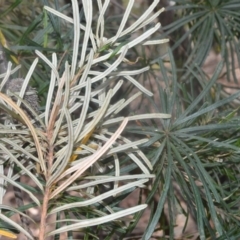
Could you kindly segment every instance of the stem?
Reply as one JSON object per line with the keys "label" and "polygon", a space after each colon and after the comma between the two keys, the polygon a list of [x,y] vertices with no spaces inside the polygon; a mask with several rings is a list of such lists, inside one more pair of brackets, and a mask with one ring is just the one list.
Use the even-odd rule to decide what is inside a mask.
{"label": "stem", "polygon": [[[41,219],[39,231],[39,240],[45,240],[46,230],[46,223],[47,219],[48,205],[50,197],[52,185],[47,185],[46,183],[46,187],[44,193],[43,202],[42,206]],[[54,157],[54,147],[51,145],[50,145],[48,150],[48,154],[47,159],[48,159],[47,163],[48,165],[47,174],[45,177],[47,182],[51,175],[51,171]],[[51,142],[52,135],[53,131],[46,131],[48,132],[47,136],[48,142]]]}
{"label": "stem", "polygon": [[40,226],[39,231],[40,231],[39,236],[39,240],[45,240],[46,221],[47,216],[48,204],[51,191],[50,192],[50,187],[46,187],[44,194],[42,209],[41,218]]}

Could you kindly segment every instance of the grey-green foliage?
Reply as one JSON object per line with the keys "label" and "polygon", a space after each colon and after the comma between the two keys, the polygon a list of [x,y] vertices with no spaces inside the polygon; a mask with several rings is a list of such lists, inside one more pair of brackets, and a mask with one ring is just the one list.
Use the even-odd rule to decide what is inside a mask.
{"label": "grey-green foliage", "polygon": [[[185,57],[185,61],[180,64],[184,67],[197,65],[202,67],[210,51],[214,49],[218,53],[220,54],[227,69],[225,73],[228,79],[233,78],[236,83],[237,81],[237,77],[234,69],[240,64],[240,54],[238,45],[239,31],[240,4],[239,1],[233,0],[222,1],[220,0],[213,1],[209,0],[176,0],[172,2],[172,6],[167,6],[166,11],[173,11],[175,14],[175,19],[169,24],[163,27],[166,36],[171,36],[172,46],[172,50],[179,48],[181,48],[181,52]],[[184,76],[188,76],[189,72],[185,69]],[[185,29],[181,33],[183,35],[179,35],[179,29]],[[188,78],[183,80],[188,81]]]}
{"label": "grey-green foliage", "polygon": [[[164,202],[163,199],[165,197],[169,206],[168,208],[170,216],[174,216],[173,209],[180,200],[175,199],[180,196],[174,190],[174,182],[178,183],[180,190],[180,195],[188,206],[188,212],[182,211],[187,217],[189,213],[194,216],[198,229],[200,239],[223,237],[227,237],[238,236],[239,213],[236,211],[239,207],[239,162],[239,125],[238,108],[234,109],[230,107],[229,103],[240,96],[239,91],[228,98],[221,99],[217,96],[212,98],[211,92],[222,68],[222,61],[218,66],[214,75],[209,81],[203,78],[201,72],[194,71],[194,74],[203,87],[202,91],[197,98],[187,103],[186,109],[182,110],[182,106],[179,103],[180,93],[186,91],[177,82],[177,72],[171,57],[172,69],[171,77],[168,76],[161,60],[160,64],[166,84],[172,83],[168,90],[164,91],[159,87],[159,93],[161,97],[161,111],[172,114],[175,118],[162,122],[164,130],[151,131],[151,127],[147,132],[153,139],[161,141],[161,146],[157,149],[152,148],[153,162],[157,171],[158,181],[154,184],[162,184],[162,189],[166,194],[161,194],[162,200],[158,203],[157,210],[152,221],[149,225],[145,236],[150,236],[162,212]],[[173,225],[169,224],[169,235],[173,238]],[[214,229],[209,225],[211,220],[214,224]],[[174,224],[174,217],[172,217],[172,221]]]}
{"label": "grey-green foliage", "polygon": [[[153,121],[150,125],[144,127],[143,134],[151,136],[150,141],[146,147],[147,155],[151,158],[155,170],[156,178],[146,203],[152,203],[152,218],[142,239],[149,239],[155,231],[158,223],[163,231],[166,238],[174,239],[174,234],[177,206],[178,212],[185,215],[188,221],[192,216],[198,227],[197,235],[199,239],[238,239],[240,234],[239,211],[240,164],[239,155],[240,151],[239,136],[240,121],[239,116],[239,92],[224,98],[222,86],[216,81],[222,76],[223,66],[227,67],[225,74],[228,81],[232,75],[237,83],[237,77],[234,72],[239,63],[239,12],[240,6],[239,1],[192,1],[176,0],[174,6],[169,6],[166,10],[175,10],[175,18],[171,24],[163,27],[164,37],[170,37],[172,44],[167,58],[154,59],[159,63],[161,71],[161,77],[155,82],[158,86],[160,103],[152,102],[153,106],[161,112],[171,113],[172,119],[162,121],[161,125]],[[209,78],[201,68],[211,50],[218,51],[222,59],[215,70],[213,76]],[[179,59],[174,57],[171,52],[184,46],[180,45],[185,41],[189,42],[182,52],[185,56],[183,62],[179,63]],[[156,141],[160,141],[160,147],[148,147]],[[188,223],[186,221],[183,231],[183,237],[189,237],[188,232],[184,233]],[[160,197],[159,202],[154,202],[154,196],[157,192]],[[158,84],[158,80],[164,81],[166,88],[162,90],[162,85]],[[132,128],[132,133],[139,133],[141,128]],[[186,202],[187,210],[181,207],[180,202]],[[163,209],[166,202],[168,207],[164,214]],[[183,34],[179,36],[180,28],[184,29]],[[136,221],[129,230],[129,232],[136,226]],[[135,214],[137,222],[141,214]],[[166,222],[165,213],[171,222]],[[198,89],[197,96],[195,89],[197,85]],[[190,235],[195,233],[190,231]]]}

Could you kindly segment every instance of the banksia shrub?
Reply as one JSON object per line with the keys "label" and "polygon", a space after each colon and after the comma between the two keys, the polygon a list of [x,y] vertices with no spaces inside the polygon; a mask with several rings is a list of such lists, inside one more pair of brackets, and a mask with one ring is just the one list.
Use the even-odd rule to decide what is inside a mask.
{"label": "banksia shrub", "polygon": [[[96,237],[100,234],[105,234],[110,239],[113,234],[124,233],[127,223],[121,218],[146,208],[145,204],[126,209],[119,208],[119,202],[137,187],[142,188],[147,181],[155,176],[151,174],[152,167],[151,163],[141,150],[140,146],[148,141],[147,137],[134,139],[128,136],[125,128],[129,122],[133,123],[137,120],[153,118],[170,118],[169,114],[152,114],[132,115],[128,117],[121,116],[121,110],[143,93],[152,97],[152,93],[139,84],[133,77],[149,70],[148,66],[136,70],[128,58],[129,49],[137,45],[159,44],[167,40],[152,41],[148,39],[161,27],[159,23],[153,23],[162,10],[152,14],[153,10],[159,1],[155,1],[135,22],[127,26],[127,21],[134,1],[129,1],[128,5],[115,35],[107,38],[105,34],[105,13],[110,1],[97,1],[98,15],[93,19],[93,1],[83,0],[81,12],[85,18],[81,24],[78,4],[76,0],[72,0],[73,14],[72,18],[47,6],[43,7],[50,19],[58,18],[62,21],[67,23],[66,27],[72,28],[74,35],[72,42],[71,61],[62,61],[65,57],[59,58],[55,52],[49,60],[41,51],[35,50],[37,57],[32,63],[27,74],[20,82],[16,79],[9,80],[9,76],[18,68],[11,70],[11,64],[8,64],[6,72],[2,73],[2,90],[6,85],[6,91],[0,93],[0,103],[2,118],[0,133],[0,147],[2,162],[0,174],[1,186],[0,198],[2,202],[8,185],[12,185],[23,193],[27,194],[32,203],[15,208],[1,204],[1,210],[0,219],[6,235],[12,232],[22,232],[29,239],[34,239],[33,234],[24,227],[30,223],[37,224],[25,212],[32,207],[40,207],[41,218],[38,239],[42,240],[52,236],[57,240],[62,233],[67,233],[68,238],[72,238],[74,231],[89,236]],[[44,110],[37,109],[37,101],[29,100],[29,96],[34,93],[34,89],[28,86],[32,75],[37,69],[40,59],[45,68],[52,72]],[[121,98],[113,100],[124,82],[131,82],[139,91],[128,99]],[[20,176],[27,176],[34,184],[34,188],[20,182]],[[10,217],[15,214],[22,215],[22,224],[15,223]],[[140,173],[135,175],[130,173],[133,165],[138,167]],[[10,86],[9,81],[22,85],[15,88]],[[138,31],[139,36],[133,39],[132,34]],[[127,69],[130,64],[131,70]]]}

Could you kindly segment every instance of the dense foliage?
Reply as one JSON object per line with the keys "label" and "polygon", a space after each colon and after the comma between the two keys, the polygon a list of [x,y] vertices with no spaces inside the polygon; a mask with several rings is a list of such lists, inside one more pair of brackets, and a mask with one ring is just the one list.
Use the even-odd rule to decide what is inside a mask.
{"label": "dense foliage", "polygon": [[[229,81],[239,82],[236,72],[239,62],[240,2],[235,0],[223,1],[198,1],[182,0],[162,1],[167,5],[164,14],[171,19],[160,29],[162,9],[158,0],[150,1],[146,9],[134,9],[136,2],[132,0],[117,3],[113,1],[72,1],[72,6],[55,1],[34,2],[30,4],[26,1],[6,1],[0,13],[1,42],[6,56],[15,65],[21,64],[21,68],[17,67],[11,73],[11,63],[7,67],[7,72],[0,74],[3,80],[1,87],[9,76],[24,78],[25,84],[36,88],[41,106],[37,113],[31,109],[31,103],[24,101],[25,87],[18,93],[0,95],[3,118],[0,129],[1,173],[1,202],[5,194],[7,185],[13,185],[28,195],[31,203],[15,208],[0,203],[1,235],[22,232],[31,240],[34,236],[9,217],[21,213],[26,218],[25,212],[32,207],[41,206],[42,210],[39,239],[43,240],[47,235],[58,239],[65,231],[69,240],[78,234],[85,239],[123,239],[133,234],[147,204],[150,210],[150,218],[147,226],[139,234],[139,239],[151,239],[159,229],[164,238],[174,239],[178,237],[193,239],[238,239],[240,234],[239,193],[240,186],[239,133],[239,92],[226,92],[225,87]],[[140,188],[138,206],[123,210],[119,204],[137,188]],[[211,75],[205,72],[203,67],[212,52],[221,57]],[[54,216],[56,224],[48,231],[45,225],[45,218]],[[35,188],[22,183],[19,176],[26,176],[35,184]],[[181,229],[181,234],[177,235],[178,215],[184,216],[184,223]],[[131,220],[122,217],[133,214]],[[218,80],[224,77],[225,85]],[[26,107],[30,115],[26,115]]]}

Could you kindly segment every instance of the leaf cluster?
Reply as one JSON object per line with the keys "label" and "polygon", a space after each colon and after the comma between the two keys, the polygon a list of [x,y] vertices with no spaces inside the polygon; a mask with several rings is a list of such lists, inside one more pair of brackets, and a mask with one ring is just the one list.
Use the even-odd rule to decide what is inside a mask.
{"label": "leaf cluster", "polygon": [[[47,237],[52,236],[57,240],[62,233],[67,232],[69,238],[78,232],[87,237],[103,234],[109,238],[118,233],[126,233],[126,224],[121,218],[146,208],[146,203],[127,209],[121,209],[118,205],[120,201],[137,187],[143,188],[145,183],[154,177],[150,172],[152,168],[151,163],[139,147],[148,141],[146,137],[135,140],[126,136],[124,130],[128,122],[141,119],[164,118],[169,118],[170,114],[135,114],[126,118],[118,113],[140,95],[145,94],[149,96],[154,95],[142,86],[133,77],[149,70],[149,66],[126,70],[125,66],[130,63],[127,53],[132,48],[140,44],[152,45],[148,38],[161,27],[159,23],[151,24],[146,32],[141,30],[154,21],[157,15],[149,17],[158,1],[153,4],[140,18],[129,26],[125,26],[134,1],[130,1],[118,29],[112,37],[106,38],[104,21],[105,17],[105,12],[109,5],[109,1],[98,1],[98,14],[95,21],[92,9],[92,2],[85,0],[81,12],[76,1],[72,1],[73,17],[68,17],[62,12],[48,6],[43,6],[46,12],[40,18],[44,23],[44,31],[39,39],[42,51],[35,49],[36,57],[29,67],[20,91],[12,93],[14,98],[7,93],[0,93],[1,107],[4,113],[0,130],[2,137],[0,141],[1,154],[4,163],[1,170],[1,201],[6,191],[6,185],[12,185],[29,196],[31,204],[21,206],[20,210],[1,205],[1,209],[6,210],[0,219],[26,235],[29,239],[33,239],[33,235],[8,217],[14,213],[20,214],[35,224],[35,222],[23,212],[34,206],[41,207],[41,217],[39,239],[43,240]],[[43,66],[49,78],[44,111],[35,112],[31,102],[27,101],[27,86],[39,67]],[[52,36],[52,32],[60,21],[65,21],[67,30],[63,29],[63,34],[72,36],[70,47],[70,65],[63,52],[60,58],[55,51],[50,57],[44,54],[45,46],[44,37]],[[137,87],[139,91],[128,99],[121,98],[116,101],[112,100],[125,80]],[[10,75],[14,79],[13,72],[19,70],[19,66],[11,71],[11,64],[8,64],[6,72],[2,74],[3,80],[1,85],[3,89]],[[20,176],[29,177],[36,188],[31,188],[26,185],[21,185]],[[129,164],[141,169],[139,174],[130,174],[131,168],[121,169]],[[51,216],[55,218],[54,224],[48,223],[54,229],[47,232],[46,219]],[[141,32],[137,38],[132,38],[132,33],[137,31]],[[46,44],[52,44],[49,38]],[[97,227],[96,233],[91,232]],[[51,28],[50,35],[47,30]],[[41,58],[42,64],[38,65]],[[109,197],[112,201],[106,201]]]}
{"label": "leaf cluster", "polygon": [[[175,239],[176,220],[179,213],[184,215],[186,221],[182,231],[182,237],[196,239],[237,239],[239,235],[239,135],[239,91],[226,97],[224,90],[217,80],[225,75],[228,80],[232,77],[237,83],[236,68],[239,57],[238,38],[237,30],[239,14],[235,10],[239,8],[239,3],[235,1],[184,1],[178,0],[171,6],[166,7],[166,11],[173,11],[175,18],[171,23],[163,27],[162,37],[169,37],[171,49],[166,57],[161,57],[151,61],[159,64],[161,73],[160,77],[153,70],[149,77],[155,76],[156,81],[154,86],[158,86],[159,103],[148,99],[157,112],[171,113],[172,118],[160,122],[142,123],[141,127],[132,127],[129,131],[135,134],[141,132],[150,137],[145,150],[154,167],[156,177],[148,194],[147,202],[151,207],[151,219],[142,239],[148,239],[153,236],[155,231],[159,230],[158,223],[166,238]],[[204,64],[209,54],[213,49],[221,55],[221,60],[218,64],[213,75],[209,77],[201,68]],[[182,53],[184,57],[179,59],[176,53],[177,48],[183,49]],[[189,229],[189,225],[195,221],[197,229]],[[140,218],[142,213],[136,213],[135,218],[137,222]],[[135,228],[136,222],[129,227],[129,233]],[[155,201],[156,194],[160,196],[159,200]]]}

